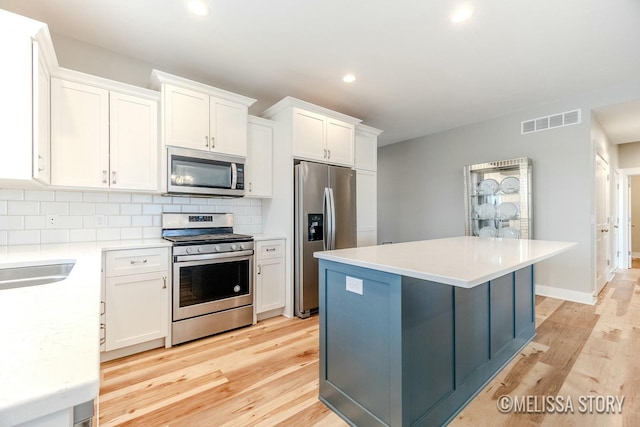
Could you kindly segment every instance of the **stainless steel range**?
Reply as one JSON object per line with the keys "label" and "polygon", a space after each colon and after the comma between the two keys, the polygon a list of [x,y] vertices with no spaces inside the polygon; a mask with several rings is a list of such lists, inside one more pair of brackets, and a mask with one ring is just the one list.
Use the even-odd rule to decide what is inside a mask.
{"label": "stainless steel range", "polygon": [[252,236],[233,233],[233,214],[168,213],[162,215],[162,237],[172,242],[173,271],[172,286],[172,344],[177,344],[221,332],[248,325],[253,322],[253,264],[254,244]]}

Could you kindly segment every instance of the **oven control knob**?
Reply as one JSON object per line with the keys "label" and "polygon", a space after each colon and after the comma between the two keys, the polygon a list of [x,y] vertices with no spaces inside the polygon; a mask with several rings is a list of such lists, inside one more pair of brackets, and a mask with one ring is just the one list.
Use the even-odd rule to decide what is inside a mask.
{"label": "oven control knob", "polygon": [[246,246],[244,244],[240,244],[240,250],[246,250]]}
{"label": "oven control knob", "polygon": [[192,248],[186,248],[186,252],[187,254],[191,254],[193,250]]}
{"label": "oven control knob", "polygon": [[218,245],[215,246],[215,251],[217,252],[221,251],[221,247]]}
{"label": "oven control knob", "polygon": [[197,248],[198,253],[201,253],[202,252],[202,248],[200,247]]}
{"label": "oven control knob", "polygon": [[232,251],[234,251],[238,250],[238,249],[237,245],[233,244],[231,244],[231,247],[230,245]]}

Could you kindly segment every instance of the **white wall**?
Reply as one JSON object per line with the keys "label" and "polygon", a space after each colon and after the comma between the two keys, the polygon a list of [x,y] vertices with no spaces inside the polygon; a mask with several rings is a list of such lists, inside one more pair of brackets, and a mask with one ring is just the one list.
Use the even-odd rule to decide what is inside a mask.
{"label": "white wall", "polygon": [[631,188],[631,222],[633,226],[631,230],[631,250],[634,258],[640,257],[640,175],[630,176]]}
{"label": "white wall", "polygon": [[[234,231],[240,233],[262,233],[261,219],[262,200],[242,198],[236,199],[176,197],[167,197],[144,194],[113,192],[89,192],[54,190],[36,190],[0,189],[0,245],[39,244],[151,238],[159,238],[161,234],[161,213],[169,212],[234,213],[235,224]],[[55,215],[57,223],[53,228],[48,228],[46,224],[47,215]],[[96,216],[104,216],[104,224],[96,224]]]}
{"label": "white wall", "polygon": [[[579,246],[566,253],[541,263],[536,268],[536,284],[557,289],[568,298],[584,301],[591,300],[595,282],[593,225],[594,201],[594,144],[591,126],[591,108],[640,98],[640,81],[636,80],[616,87],[575,97],[490,120],[380,148],[378,154],[378,241],[404,241],[464,235],[463,165],[520,157],[530,157],[533,161],[533,234],[536,239],[560,240],[577,242]],[[571,110],[582,108],[582,124],[524,135],[519,134],[521,121]]]}

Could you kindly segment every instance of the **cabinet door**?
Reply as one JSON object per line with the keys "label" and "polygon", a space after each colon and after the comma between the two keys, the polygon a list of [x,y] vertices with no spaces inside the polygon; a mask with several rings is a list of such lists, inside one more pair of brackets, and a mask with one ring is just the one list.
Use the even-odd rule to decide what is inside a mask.
{"label": "cabinet door", "polygon": [[246,172],[247,178],[245,186],[246,197],[272,197],[273,139],[273,128],[259,124],[253,123],[249,123],[248,128],[248,146],[246,162]]}
{"label": "cabinet door", "polygon": [[39,51],[39,46],[37,42],[33,42],[33,103],[34,101],[33,110],[33,155],[34,153],[33,165],[34,169],[33,176],[40,181],[49,185],[51,178],[50,157],[50,77]]}
{"label": "cabinet door", "polygon": [[339,164],[353,166],[354,162],[354,140],[355,128],[351,124],[334,119],[327,118],[327,135],[326,139],[327,157],[327,162],[334,164]]}
{"label": "cabinet door", "polygon": [[246,157],[247,153],[247,128],[248,110],[247,106],[230,101],[211,97],[210,100],[210,121],[211,151],[227,154]]}
{"label": "cabinet door", "polygon": [[284,307],[285,303],[284,262],[284,258],[278,258],[274,259],[266,259],[257,261],[256,286],[256,313],[260,313]]}
{"label": "cabinet door", "polygon": [[169,145],[202,150],[209,150],[209,95],[195,91],[166,84],[164,88],[164,109],[165,143]]}
{"label": "cabinet door", "polygon": [[377,171],[377,138],[375,135],[360,133],[362,132],[355,132],[355,169],[363,169],[371,171]]}
{"label": "cabinet door", "polygon": [[158,186],[158,152],[157,121],[157,105],[156,101],[114,92],[110,92],[110,152],[111,158],[109,179],[111,188],[138,190],[156,190]]}
{"label": "cabinet door", "polygon": [[325,145],[326,135],[326,117],[318,114],[295,108],[293,110],[293,141],[292,152],[295,157],[315,160],[326,161],[326,149]]}
{"label": "cabinet door", "polygon": [[152,273],[106,278],[106,344],[105,349],[109,351],[149,341],[167,336],[168,324],[168,271]]}
{"label": "cabinet door", "polygon": [[109,157],[109,91],[100,88],[52,78],[51,83],[51,181],[53,185],[84,187],[108,187]]}
{"label": "cabinet door", "polygon": [[368,246],[376,244],[377,234],[377,174],[371,171],[357,170],[356,181],[357,228],[358,242],[358,246]]}

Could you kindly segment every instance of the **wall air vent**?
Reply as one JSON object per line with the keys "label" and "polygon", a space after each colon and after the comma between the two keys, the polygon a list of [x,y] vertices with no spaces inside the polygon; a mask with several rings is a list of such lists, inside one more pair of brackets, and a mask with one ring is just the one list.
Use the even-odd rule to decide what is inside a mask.
{"label": "wall air vent", "polygon": [[533,119],[521,122],[521,134],[529,133],[562,127],[581,123],[581,109],[555,114],[549,116]]}

